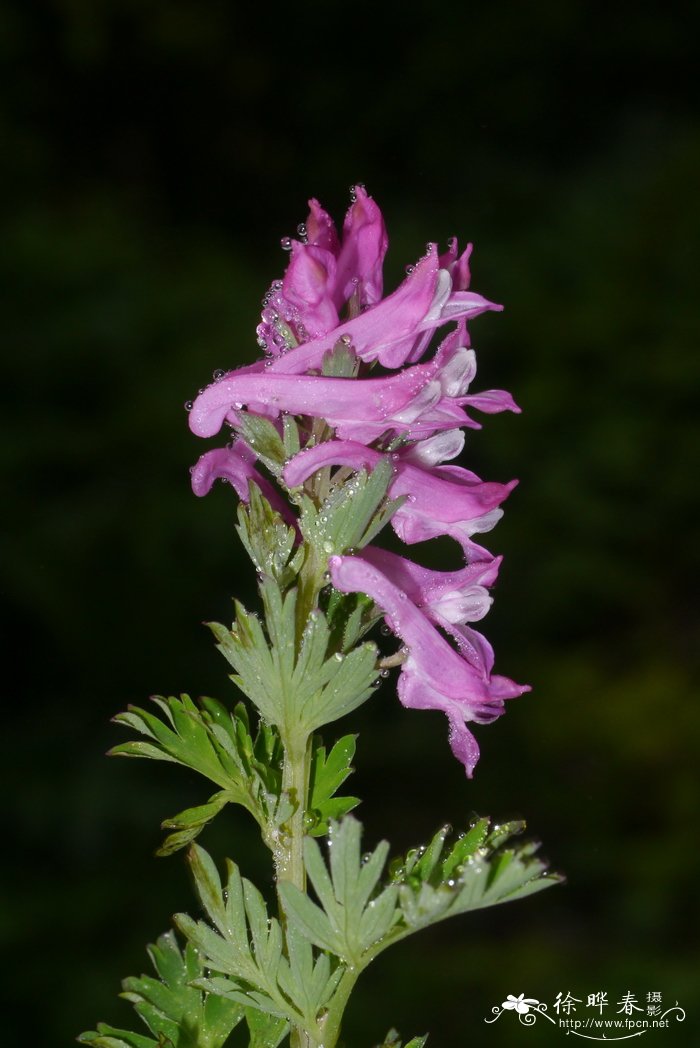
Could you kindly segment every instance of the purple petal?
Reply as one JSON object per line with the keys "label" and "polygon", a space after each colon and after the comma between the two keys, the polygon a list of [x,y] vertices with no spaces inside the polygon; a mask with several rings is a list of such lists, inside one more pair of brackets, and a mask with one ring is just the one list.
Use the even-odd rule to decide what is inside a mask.
{"label": "purple petal", "polygon": [[226,418],[235,423],[235,412],[245,404],[255,412],[273,416],[284,411],[324,418],[338,431],[338,435],[370,442],[388,430],[428,436],[437,431],[471,423],[456,399],[442,388],[461,389],[463,384],[456,376],[464,372],[467,361],[461,358],[472,351],[460,348],[451,355],[443,354],[426,364],[418,365],[382,378],[355,379],[329,378],[323,376],[277,373],[273,367],[260,369],[243,368],[229,373],[203,391],[196,399],[189,417],[190,429],[199,436],[210,436],[216,433]]}
{"label": "purple petal", "polygon": [[247,503],[249,498],[249,481],[253,481],[258,487],[265,498],[287,523],[296,527],[296,521],[287,504],[269,481],[254,468],[255,455],[242,440],[237,440],[233,446],[214,449],[203,454],[192,469],[191,474],[192,489],[197,496],[202,497],[208,493],[217,479],[223,479],[229,482],[241,500]]}
{"label": "purple petal", "polygon": [[[470,720],[486,723],[501,715],[507,689],[504,685],[505,678],[498,678],[494,687],[466,660],[459,655],[408,597],[404,590],[396,586],[380,571],[362,557],[334,556],[329,559],[329,569],[334,587],[343,593],[356,592],[365,593],[385,612],[387,625],[408,645],[408,657],[402,666],[399,684],[399,698],[407,707],[439,709],[446,713],[450,722],[450,737],[453,750],[471,774],[478,755],[475,742],[465,727],[465,721]],[[520,694],[528,689],[510,682],[512,694]]]}
{"label": "purple petal", "polygon": [[307,233],[308,243],[324,248],[337,257],[339,246],[338,235],[333,220],[316,199],[310,199],[309,204],[310,211],[305,224]]}
{"label": "purple petal", "polygon": [[439,710],[447,715],[449,724],[449,742],[453,755],[463,764],[468,778],[472,778],[474,770],[480,755],[479,746],[473,734],[466,726],[464,712],[456,702],[450,700],[430,686],[427,682],[412,674],[403,672],[400,676],[397,688],[399,700],[406,708]]}
{"label": "purple petal", "polygon": [[346,215],[343,230],[343,242],[338,255],[337,277],[335,303],[338,309],[357,291],[360,307],[375,305],[382,298],[383,284],[382,267],[388,244],[386,229],[380,209],[362,186],[358,185],[354,187],[355,198]]}
{"label": "purple petal", "polygon": [[283,294],[287,301],[298,310],[300,320],[307,334],[311,337],[323,335],[337,326],[339,317],[333,299],[336,277],[336,260],[331,252],[316,245],[301,243],[294,240],[292,248],[292,256],[283,280]]}

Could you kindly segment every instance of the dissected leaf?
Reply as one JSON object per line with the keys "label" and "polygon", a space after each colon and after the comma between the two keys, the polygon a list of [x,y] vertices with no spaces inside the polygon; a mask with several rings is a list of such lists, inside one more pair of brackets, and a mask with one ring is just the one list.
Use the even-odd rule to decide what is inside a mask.
{"label": "dissected leaf", "polygon": [[214,1008],[199,988],[193,987],[192,982],[203,975],[204,969],[194,949],[189,944],[182,952],[173,933],[169,932],[159,938],[156,944],[149,947],[148,952],[158,977],[144,975],[124,979],[122,997],[130,1001],[138,1015],[148,1028],[152,1037],[99,1024],[97,1030],[84,1033],[77,1039],[82,1042],[98,1048],[221,1048],[227,1041],[231,1032],[244,1016],[244,1006],[230,1001],[217,1002]]}
{"label": "dissected leaf", "polygon": [[319,901],[319,906],[289,882],[280,881],[279,890],[289,919],[309,941],[340,956],[348,965],[358,970],[367,965],[374,955],[374,949],[391,928],[397,916],[398,887],[392,883],[380,890],[379,883],[388,852],[388,844],[382,841],[371,854],[361,857],[361,826],[354,817],[348,816],[338,823],[332,823],[329,843],[330,863],[327,867],[316,840],[305,840],[304,856],[307,872]]}
{"label": "dissected leaf", "polygon": [[193,987],[246,1008],[253,1008],[283,1022],[269,1027],[281,1038],[282,1026],[287,1022],[312,1028],[335,988],[343,970],[336,966],[333,972],[327,957],[314,958],[308,942],[288,935],[286,954],[279,920],[269,916],[265,901],[255,886],[241,875],[236,865],[229,860],[227,881],[224,889],[214,863],[204,850],[195,845],[190,851],[190,862],[197,891],[210,923],[195,920],[183,914],[175,916],[176,924],[202,957],[202,963],[217,974],[201,975],[194,980]]}
{"label": "dissected leaf", "polygon": [[239,703],[232,713],[211,697],[201,699],[199,709],[186,694],[176,698],[155,697],[154,701],[162,712],[163,719],[134,706],[113,720],[148,736],[152,742],[128,742],[112,748],[111,755],[152,758],[170,761],[193,769],[222,788],[206,804],[185,810],[163,822],[163,828],[176,831],[167,837],[157,854],[168,855],[190,844],[207,824],[228,803],[237,803],[247,809],[259,823],[268,842],[272,840],[281,816],[288,817],[281,808],[281,744],[278,733],[269,725],[261,723],[256,734],[252,735],[246,708]]}
{"label": "dissected leaf", "polygon": [[347,735],[337,741],[327,757],[325,748],[317,737],[314,747],[310,780],[308,831],[312,836],[320,836],[328,832],[330,819],[337,821],[359,804],[359,799],[351,796],[343,797],[334,796],[336,791],[352,772],[351,762],[355,752],[356,735]]}
{"label": "dissected leaf", "polygon": [[443,827],[425,849],[413,849],[394,871],[394,881],[400,882],[399,899],[405,930],[397,926],[396,938],[450,916],[520,898],[541,890],[561,880],[558,876],[547,871],[546,864],[536,857],[537,844],[529,841],[515,847],[503,847],[508,840],[523,829],[525,823],[519,822],[491,826],[489,819],[477,819],[466,834],[461,835],[447,848],[450,827]]}

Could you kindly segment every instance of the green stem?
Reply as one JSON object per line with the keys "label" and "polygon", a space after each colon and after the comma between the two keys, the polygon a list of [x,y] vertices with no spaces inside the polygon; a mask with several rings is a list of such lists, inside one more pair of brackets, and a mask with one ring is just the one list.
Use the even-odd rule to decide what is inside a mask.
{"label": "green stem", "polygon": [[306,880],[303,856],[304,815],[308,805],[308,799],[311,757],[311,738],[303,737],[288,741],[283,738],[284,746],[284,761],[282,775],[282,792],[288,796],[294,806],[294,812],[283,826],[275,852],[276,876],[277,881],[288,880],[302,891],[306,889]]}
{"label": "green stem", "polygon": [[[304,832],[304,816],[308,803],[311,756],[311,738],[294,734],[283,733],[284,759],[282,778],[282,788],[294,805],[293,813],[281,829],[279,838],[274,851],[276,884],[283,880],[291,882],[302,892],[306,892],[306,875],[303,852]],[[310,1031],[300,1026],[292,1026],[290,1038],[290,1048],[315,1048],[319,1043],[314,1031]],[[284,925],[284,910],[282,901],[279,897],[279,911]]]}
{"label": "green stem", "polygon": [[350,968],[343,975],[330,1002],[328,1011],[323,1022],[323,1048],[335,1048],[340,1033],[343,1016],[348,1000],[360,973],[355,968]]}

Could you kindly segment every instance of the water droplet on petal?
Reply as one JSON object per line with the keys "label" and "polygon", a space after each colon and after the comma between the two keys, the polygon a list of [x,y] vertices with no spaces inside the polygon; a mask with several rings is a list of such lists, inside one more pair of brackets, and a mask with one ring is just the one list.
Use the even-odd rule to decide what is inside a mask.
{"label": "water droplet on petal", "polygon": [[224,369],[216,369],[213,373],[213,380],[218,383],[223,378],[226,373]]}
{"label": "water droplet on petal", "polygon": [[280,245],[283,250],[287,251],[291,251],[292,247],[292,240],[289,236],[285,236],[280,239]]}
{"label": "water droplet on petal", "polygon": [[408,275],[412,274],[415,270],[415,265],[411,264],[407,265],[406,264],[405,271],[407,275]]}
{"label": "water droplet on petal", "polygon": [[188,413],[192,410],[194,405],[192,400],[188,400],[184,402],[184,408]]}

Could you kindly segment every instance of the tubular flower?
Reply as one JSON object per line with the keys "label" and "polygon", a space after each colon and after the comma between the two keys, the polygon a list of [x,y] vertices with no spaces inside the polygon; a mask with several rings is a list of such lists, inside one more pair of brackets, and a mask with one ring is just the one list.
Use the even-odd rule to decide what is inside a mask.
{"label": "tubular flower", "polygon": [[426,255],[419,261],[396,291],[376,304],[338,324],[335,328],[314,338],[306,339],[294,349],[297,340],[278,323],[281,347],[286,346],[290,351],[279,354],[271,363],[271,370],[298,373],[320,367],[325,353],[341,338],[349,340],[358,356],[364,362],[376,361],[389,368],[397,368],[419,359],[435,331],[450,321],[468,320],[487,310],[502,310],[500,306],[471,291],[454,289],[449,271],[441,268],[435,244],[430,244]]}
{"label": "tubular flower", "polygon": [[191,470],[191,480],[193,492],[200,497],[207,494],[217,479],[223,480],[231,484],[239,498],[246,503],[249,498],[249,482],[254,482],[272,507],[289,523],[296,523],[294,518],[287,504],[275,488],[254,466],[256,456],[243,440],[236,440],[233,445],[212,450],[203,454]]}
{"label": "tubular flower", "polygon": [[342,244],[339,239],[332,219],[315,199],[309,201],[310,212],[306,222],[299,227],[303,240],[285,238],[284,246],[291,250],[291,259],[283,279],[273,282],[263,301],[264,308],[257,332],[259,343],[269,354],[276,356],[290,347],[325,335],[339,325],[339,312],[348,302],[356,312],[373,305],[381,299],[383,286],[382,268],[388,242],[385,226],[380,210],[361,184],[353,188],[354,199],[344,221]]}
{"label": "tubular flower", "polygon": [[466,657],[453,649],[423,612],[409,598],[407,594],[372,564],[360,557],[332,556],[328,563],[334,587],[343,593],[358,592],[365,593],[384,611],[386,624],[407,646],[398,687],[399,700],[407,707],[440,710],[448,716],[450,745],[454,754],[464,765],[467,775],[471,777],[479,756],[479,746],[465,723],[472,721],[481,724],[491,723],[504,712],[504,700],[521,695],[530,689],[503,677],[486,675]]}
{"label": "tubular flower", "polygon": [[197,436],[213,436],[227,420],[235,425],[235,412],[245,406],[260,414],[275,416],[284,412],[323,418],[342,436],[369,443],[387,432],[425,438],[439,431],[462,426],[480,429],[480,424],[471,419],[464,408],[471,407],[490,413],[506,410],[518,412],[519,408],[505,391],[493,390],[478,394],[466,394],[476,371],[474,351],[458,344],[458,339],[448,335],[431,362],[406,368],[395,374],[379,378],[336,378],[317,375],[276,373],[272,369],[254,370],[246,367],[226,374],[206,388],[195,400],[189,418],[190,427]]}
{"label": "tubular flower", "polygon": [[[383,295],[383,264],[388,241],[381,212],[362,185],[356,185],[341,231],[315,198],[309,201],[309,212],[296,237],[283,239],[290,258],[284,274],[266,292],[257,336],[266,357],[230,372],[215,372],[215,379],[190,405],[189,428],[199,437],[210,438],[226,424],[241,434],[230,447],[206,452],[192,470],[193,489],[203,496],[219,476],[229,481],[241,499],[248,500],[251,481],[296,531],[297,540],[312,547],[310,556],[297,561],[319,575],[301,582],[308,588],[320,583],[329,549],[347,549],[337,537],[346,533],[332,514],[352,512],[352,500],[362,485],[347,476],[391,462],[386,504],[379,508],[365,533],[376,544],[376,525],[389,520],[396,535],[407,545],[446,535],[460,544],[464,563],[455,571],[433,571],[373,544],[356,555],[331,556],[327,565],[334,588],[343,593],[365,593],[377,606],[404,647],[387,664],[401,663],[397,694],[405,707],[441,710],[449,719],[451,748],[471,777],[480,751],[467,723],[487,724],[503,714],[505,701],[530,689],[493,673],[494,653],[490,643],[472,626],[486,616],[501,561],[474,541],[474,535],[489,531],[502,516],[501,505],[518,481],[490,483],[454,461],[464,448],[466,428],[481,428],[470,413],[520,412],[511,395],[503,390],[470,391],[477,369],[466,323],[482,312],[503,308],[470,289],[471,243],[461,252],[455,237],[441,253],[433,242],[392,293]],[[335,546],[318,537],[315,520],[328,521],[324,506],[333,521]],[[263,465],[275,476],[270,480],[257,466],[256,440]],[[271,420],[273,426],[243,418],[245,414]]]}
{"label": "tubular flower", "polygon": [[[395,475],[389,487],[389,495],[393,498],[405,497],[405,501],[392,516],[392,527],[404,542],[411,544],[439,535],[449,535],[458,540],[469,557],[471,535],[490,530],[502,515],[499,506],[518,482],[505,483],[483,482],[473,473],[459,466],[440,466],[427,470],[412,464],[396,452],[392,456]],[[354,470],[371,469],[384,457],[382,453],[357,442],[329,440],[299,453],[287,463],[283,475],[286,484],[291,488],[301,485],[309,476],[325,466],[342,465]]]}

